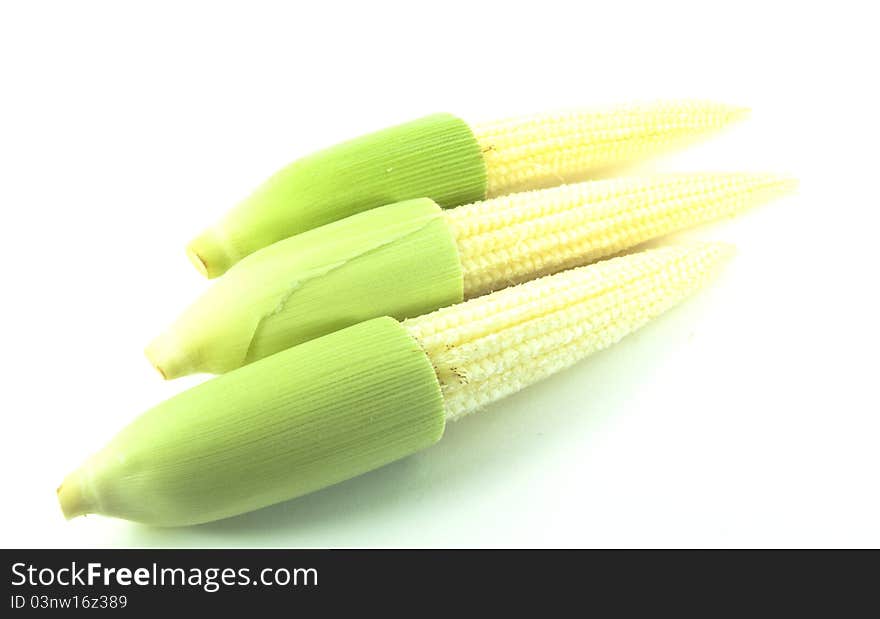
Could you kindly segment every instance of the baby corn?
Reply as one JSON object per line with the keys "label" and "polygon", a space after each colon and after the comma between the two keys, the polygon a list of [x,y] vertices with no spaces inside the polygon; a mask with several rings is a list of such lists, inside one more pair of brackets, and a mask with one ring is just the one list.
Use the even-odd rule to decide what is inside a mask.
{"label": "baby corn", "polygon": [[573,364],[583,358],[611,345],[676,304],[704,284],[732,252],[732,246],[718,243],[671,246],[630,255],[567,271],[506,289],[403,322],[404,328],[415,338],[431,360],[441,386],[447,419],[455,420]]}
{"label": "baby corn", "polygon": [[727,245],[701,244],[650,250],[536,280],[400,323],[389,317],[373,319],[289,349],[191,389],[146,412],[65,480],[57,492],[66,517],[95,513],[160,525],[186,525],[222,518],[290,499],[357,475],[427,447],[441,438],[447,421],[470,413],[616,342],[699,288],[731,252]]}
{"label": "baby corn", "polygon": [[218,276],[247,255],[277,241],[377,206],[426,196],[445,208],[515,191],[580,180],[611,165],[631,161],[713,132],[746,114],[743,108],[701,101],[672,101],[597,110],[529,116],[472,126],[450,114],[438,114],[370,134],[302,158],[276,173],[252,194],[190,243],[186,251],[195,266],[208,277]]}
{"label": "baby corn", "polygon": [[474,133],[483,153],[487,172],[487,197],[494,197],[517,191],[568,183],[615,165],[633,161],[687,143],[745,117],[749,113],[746,108],[701,101],[666,101],[661,102],[518,117],[474,126]]}
{"label": "baby corn", "polygon": [[468,298],[605,257],[652,239],[697,225],[737,214],[794,190],[798,184],[793,178],[771,174],[731,173],[691,173],[622,178],[581,183],[510,195],[445,211],[444,215],[455,237],[462,267],[464,295]]}
{"label": "baby corn", "polygon": [[737,174],[680,174],[593,181],[505,196],[444,211],[437,204],[425,198],[377,208],[278,242],[246,258],[218,281],[147,348],[147,356],[167,379],[195,372],[223,373],[302,342],[371,318],[386,315],[403,320],[514,284],[598,260],[646,241],[697,224],[732,215],[793,189],[793,180],[771,174]]}

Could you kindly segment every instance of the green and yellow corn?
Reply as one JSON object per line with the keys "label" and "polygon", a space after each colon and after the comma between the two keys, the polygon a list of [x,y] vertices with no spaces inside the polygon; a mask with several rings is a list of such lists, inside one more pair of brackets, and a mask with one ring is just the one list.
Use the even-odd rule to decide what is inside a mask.
{"label": "green and yellow corn", "polygon": [[613,259],[526,283],[400,323],[389,317],[372,319],[286,350],[202,384],[146,412],[64,480],[57,493],[66,517],[94,513],[159,525],[188,525],[226,517],[290,499],[360,474],[423,449],[441,438],[447,421],[466,415],[616,342],[699,288],[731,252],[718,243],[667,247]]}
{"label": "green and yellow corn", "polygon": [[737,213],[792,189],[792,179],[768,174],[678,174],[593,181],[499,197],[445,211],[427,198],[398,203],[361,213],[279,242],[244,259],[219,280],[147,348],[147,356],[167,379],[195,372],[222,373],[322,335],[379,316],[409,318],[514,284],[594,261],[671,232]]}
{"label": "green and yellow corn", "polygon": [[280,170],[253,193],[190,243],[186,251],[196,267],[208,277],[218,276],[247,255],[280,240],[369,209],[399,201],[427,197],[446,208],[508,193],[579,180],[613,165],[641,158],[715,131],[746,114],[743,108],[699,101],[672,101],[614,108],[528,116],[472,126],[453,115],[439,114],[370,134],[305,157]]}

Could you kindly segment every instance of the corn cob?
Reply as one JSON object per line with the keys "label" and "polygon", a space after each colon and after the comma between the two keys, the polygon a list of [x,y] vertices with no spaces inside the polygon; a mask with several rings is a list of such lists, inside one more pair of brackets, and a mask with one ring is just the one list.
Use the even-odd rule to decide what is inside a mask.
{"label": "corn cob", "polygon": [[487,170],[487,196],[494,197],[513,192],[582,180],[585,176],[615,165],[635,160],[693,140],[742,118],[748,113],[748,109],[700,101],[668,101],[594,110],[581,110],[514,118],[475,126],[474,132],[483,152]]}
{"label": "corn cob", "polygon": [[65,480],[57,492],[66,517],[95,513],[160,525],[186,525],[226,517],[299,496],[362,473],[425,448],[442,437],[446,423],[512,393],[611,344],[675,304],[702,285],[729,253],[727,246],[705,244],[652,250],[553,275],[401,323],[389,317],[373,319],[297,346],[197,386],[146,412]]}
{"label": "corn cob", "polygon": [[592,353],[608,347],[674,305],[703,284],[733,251],[729,245],[715,243],[671,246],[604,261],[591,266],[574,269],[509,288],[419,317],[403,321],[403,326],[419,343],[430,359],[440,382],[448,420],[455,420],[571,365]]}
{"label": "corn cob", "polygon": [[251,255],[228,272],[147,348],[147,355],[166,379],[200,371],[223,373],[312,338],[384,314],[399,319],[420,315],[503,287],[593,261],[682,228],[734,214],[792,188],[791,179],[767,174],[680,174],[588,182],[501,197],[445,211],[426,198],[373,209],[277,243]]}
{"label": "corn cob", "polygon": [[453,232],[462,265],[464,294],[468,298],[605,257],[652,239],[696,225],[731,216],[794,190],[797,183],[792,178],[770,174],[731,173],[727,174],[696,173],[623,178],[574,184],[510,195],[445,211],[444,215]]}
{"label": "corn cob", "polygon": [[532,116],[472,126],[452,115],[438,114],[358,138],[300,159],[279,171],[217,223],[190,242],[186,252],[195,266],[206,276],[215,277],[252,252],[290,236],[384,204],[427,196],[444,208],[492,197],[514,190],[536,188],[582,178],[612,164],[629,161],[710,132],[744,115],[744,109],[706,102],[688,101],[659,103],[604,110]]}

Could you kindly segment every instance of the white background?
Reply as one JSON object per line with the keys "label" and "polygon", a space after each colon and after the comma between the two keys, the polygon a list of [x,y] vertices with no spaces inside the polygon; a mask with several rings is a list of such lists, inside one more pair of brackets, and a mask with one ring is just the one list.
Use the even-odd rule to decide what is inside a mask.
{"label": "white background", "polygon": [[[880,546],[880,402],[878,398],[878,120],[876,19],[868,2],[446,2],[258,3],[4,2],[0,11],[0,241],[2,337],[0,546]],[[740,254],[714,286],[614,348],[449,428],[440,444],[404,461],[298,500],[207,526],[162,530],[94,516],[65,523],[53,492],[64,475],[142,410],[204,378],[163,383],[141,354],[144,344],[207,285],[183,255],[185,241],[281,165],[318,147],[431,112],[448,110],[473,120],[553,109],[689,96],[751,105],[753,118],[705,144],[653,162],[649,170],[765,170],[794,173],[803,181],[799,195],[761,208],[731,223],[700,229],[697,236],[736,242]]]}

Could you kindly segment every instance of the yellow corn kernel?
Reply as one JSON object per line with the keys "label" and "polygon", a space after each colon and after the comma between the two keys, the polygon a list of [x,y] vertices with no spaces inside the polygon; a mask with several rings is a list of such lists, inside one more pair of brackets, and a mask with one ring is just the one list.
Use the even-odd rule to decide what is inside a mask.
{"label": "yellow corn kernel", "polygon": [[514,191],[544,187],[580,180],[605,168],[663,151],[719,129],[745,116],[749,111],[745,108],[704,101],[666,101],[609,108],[534,115],[481,124],[471,125],[483,153],[487,168],[488,184],[487,197],[503,195]]}
{"label": "yellow corn kernel", "polygon": [[506,289],[403,322],[404,327],[421,345],[430,359],[440,382],[448,421],[460,418],[560,370],[597,351],[610,346],[701,287],[732,252],[731,246],[717,243],[702,243],[664,247],[613,259],[550,276]]}
{"label": "yellow corn kernel", "polygon": [[692,226],[735,214],[790,191],[796,186],[796,181],[788,177],[769,174],[730,173],[726,174],[693,173],[621,178],[580,183],[504,196],[446,211],[444,215],[456,240],[462,267],[465,299],[569,268],[582,265],[630,248],[654,238]]}

